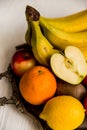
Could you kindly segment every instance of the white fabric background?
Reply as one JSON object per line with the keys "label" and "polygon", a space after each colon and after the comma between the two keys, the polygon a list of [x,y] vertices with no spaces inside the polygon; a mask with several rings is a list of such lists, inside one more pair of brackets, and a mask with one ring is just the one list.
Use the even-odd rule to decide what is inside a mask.
{"label": "white fabric background", "polygon": [[[24,36],[27,28],[27,25],[25,17],[25,9],[27,4],[31,5],[40,11],[41,15],[47,16],[50,17],[58,17],[74,13],[81,10],[87,9],[87,0],[0,0],[0,72],[2,72],[6,70],[11,59],[12,54],[13,54],[15,49],[13,48],[17,45],[25,42]],[[17,111],[17,110],[14,105],[7,105],[5,106],[0,106],[0,130],[38,130],[37,126],[36,125],[30,117],[25,116]],[[0,97],[5,96],[8,98],[11,96],[11,86],[6,79],[2,79],[0,82]]]}

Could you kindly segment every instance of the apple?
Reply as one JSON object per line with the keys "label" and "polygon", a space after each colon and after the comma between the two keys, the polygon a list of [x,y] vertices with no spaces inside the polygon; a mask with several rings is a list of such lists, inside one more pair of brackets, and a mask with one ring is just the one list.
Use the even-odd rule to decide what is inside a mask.
{"label": "apple", "polygon": [[83,105],[85,109],[85,113],[87,114],[87,95],[86,95],[83,101]]}
{"label": "apple", "polygon": [[83,79],[82,84],[87,87],[87,76]]}
{"label": "apple", "polygon": [[12,71],[18,76],[22,76],[27,70],[31,68],[37,64],[37,62],[33,55],[34,54],[30,54],[32,53],[28,51],[30,50],[19,50],[17,51],[16,51],[12,57],[11,64]]}
{"label": "apple", "polygon": [[87,74],[87,64],[84,56],[80,49],[74,46],[67,46],[65,49],[63,54],[61,53],[55,53],[51,56],[50,61],[51,68],[55,75],[59,78],[71,84],[77,84],[81,83],[81,82]]}

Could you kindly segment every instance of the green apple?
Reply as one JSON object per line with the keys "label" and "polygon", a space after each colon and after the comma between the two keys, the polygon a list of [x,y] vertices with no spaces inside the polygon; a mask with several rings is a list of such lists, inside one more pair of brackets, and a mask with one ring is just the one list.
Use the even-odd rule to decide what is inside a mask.
{"label": "green apple", "polygon": [[50,63],[52,70],[57,77],[69,83],[73,84],[77,84],[81,83],[81,82],[87,74],[87,64],[83,54],[80,49],[74,46],[67,46],[65,49],[63,54],[61,53],[55,53],[51,56]]}

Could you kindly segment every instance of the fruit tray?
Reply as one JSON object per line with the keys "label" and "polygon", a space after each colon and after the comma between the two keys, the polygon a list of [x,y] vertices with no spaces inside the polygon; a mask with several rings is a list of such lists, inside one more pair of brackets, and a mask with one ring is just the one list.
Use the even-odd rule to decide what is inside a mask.
{"label": "fruit tray", "polygon": [[[44,106],[44,104],[42,105],[35,106],[28,103],[23,99],[19,91],[18,85],[19,87],[19,81],[20,79],[16,76],[14,74],[11,68],[11,67],[10,63],[7,69],[8,70],[0,74],[0,80],[4,77],[6,77],[11,84],[12,88],[12,95],[10,99],[8,99],[5,97],[0,98],[0,106],[4,106],[6,104],[12,104],[16,105],[17,110],[23,113],[23,114],[27,114],[26,115],[31,117],[37,124],[39,130],[51,130],[51,127],[50,129],[46,122],[39,118],[39,115],[42,110]],[[85,117],[85,119],[82,125],[78,128],[75,130],[87,130],[87,117]],[[20,49],[22,47],[26,47],[25,44],[21,46],[19,46],[15,49]]]}

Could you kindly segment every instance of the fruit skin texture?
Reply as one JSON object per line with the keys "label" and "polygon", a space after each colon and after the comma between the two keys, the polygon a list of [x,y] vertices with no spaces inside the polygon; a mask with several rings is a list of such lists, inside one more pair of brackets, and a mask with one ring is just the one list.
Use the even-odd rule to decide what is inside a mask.
{"label": "fruit skin texture", "polygon": [[87,95],[86,95],[83,102],[84,107],[86,111],[85,112],[87,116]]}
{"label": "fruit skin texture", "polygon": [[66,82],[60,80],[59,82],[58,80],[57,92],[56,90],[57,95],[69,95],[74,97],[78,99],[78,100],[82,100],[85,96],[87,92],[85,87],[81,84],[73,85]]}
{"label": "fruit skin texture", "polygon": [[87,86],[87,76],[83,79],[82,83],[86,88]]}
{"label": "fruit skin texture", "polygon": [[27,45],[31,45],[31,27],[29,22],[28,27],[28,28],[25,34],[25,41],[29,44]]}
{"label": "fruit skin texture", "polygon": [[[42,33],[41,29],[39,25],[39,15],[38,17],[37,14],[39,13],[37,11],[32,8],[31,8],[27,6],[26,10],[26,14],[28,25],[28,26],[30,25],[32,31],[31,40],[31,44],[33,53],[38,62],[42,65],[49,66],[49,61],[51,56],[54,52],[58,52],[58,50],[54,49],[54,48],[50,43],[44,36]],[[30,38],[27,34],[27,39],[31,39]],[[33,16],[34,14],[34,10],[35,12],[35,17]],[[32,9],[33,13],[31,11]],[[37,17],[37,18],[36,20],[36,15]],[[28,44],[30,44],[29,41]]]}
{"label": "fruit skin texture", "polygon": [[25,73],[22,77],[19,84],[19,89],[21,93],[21,94],[25,100],[31,104],[36,105],[37,105],[41,104],[45,102],[52,97],[53,97],[56,91],[57,86],[57,82],[55,77],[51,71],[47,68],[43,66],[36,66],[34,67],[30,70]]}
{"label": "fruit skin texture", "polygon": [[31,25],[32,27],[32,33],[31,42],[32,50],[34,54],[34,55],[39,63],[46,66],[50,66],[49,65],[50,58],[53,53],[58,52],[59,54],[58,50],[54,49],[54,48],[50,43],[44,36],[41,31],[39,24],[39,21],[32,21]]}
{"label": "fruit skin texture", "polygon": [[80,101],[75,98],[71,96],[67,96],[63,95],[64,96],[58,96],[51,99],[46,103],[43,110],[40,114],[40,118],[48,122],[46,123],[54,130],[73,130],[81,125],[85,117],[85,115],[84,108]]}
{"label": "fruit skin texture", "polygon": [[74,32],[75,33],[66,32],[49,24],[45,19],[41,18],[40,19],[40,26],[42,27],[43,31],[43,32],[45,36],[48,40],[51,44],[52,43],[53,46],[61,50],[64,50],[66,46],[70,45],[78,47],[83,53],[87,61],[87,31],[77,32],[78,33]]}
{"label": "fruit skin texture", "polygon": [[11,67],[13,71],[17,76],[21,76],[29,69],[36,65],[37,63],[36,59],[34,58],[33,54],[30,54],[32,53],[27,50],[18,50],[20,51],[16,51],[13,56],[11,62]]}
{"label": "fruit skin texture", "polygon": [[77,32],[87,30],[87,10],[84,10],[73,14],[58,18],[57,17],[55,18],[50,18],[42,17],[45,21],[46,19],[46,23],[47,22],[51,25],[57,28],[67,32]]}

